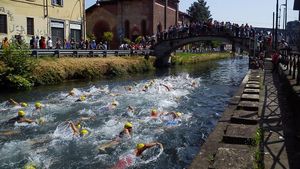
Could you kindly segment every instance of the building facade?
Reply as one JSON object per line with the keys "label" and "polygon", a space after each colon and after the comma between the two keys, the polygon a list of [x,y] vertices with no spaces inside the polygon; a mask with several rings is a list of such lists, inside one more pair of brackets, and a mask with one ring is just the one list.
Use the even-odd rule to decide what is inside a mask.
{"label": "building facade", "polygon": [[111,47],[117,47],[125,37],[133,41],[139,36],[148,35],[152,35],[156,34],[159,30],[163,31],[165,29],[173,25],[177,24],[178,16],[178,0],[102,0],[99,6],[95,4],[86,10],[87,34],[94,34],[98,42],[102,40],[103,32],[113,32],[114,36],[113,42],[111,43]]}
{"label": "building facade", "polygon": [[62,41],[65,39],[69,39],[73,38],[79,41],[83,36],[85,39],[85,13],[84,0],[0,0],[0,38],[8,37],[10,39],[17,35],[21,35],[28,43],[32,36],[37,36],[52,37],[54,44],[55,44],[56,39],[60,39]]}

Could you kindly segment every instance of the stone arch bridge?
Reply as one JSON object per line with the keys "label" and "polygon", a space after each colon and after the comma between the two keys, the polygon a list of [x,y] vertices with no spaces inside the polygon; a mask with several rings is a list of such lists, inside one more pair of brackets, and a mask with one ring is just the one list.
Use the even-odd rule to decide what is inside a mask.
{"label": "stone arch bridge", "polygon": [[232,49],[234,53],[236,51],[236,47],[239,47],[244,50],[249,52],[250,55],[253,55],[254,51],[254,46],[255,41],[254,38],[238,37],[233,36],[226,34],[221,34],[215,35],[217,34],[213,35],[206,35],[192,36],[180,38],[175,38],[162,40],[155,44],[153,48],[154,56],[156,56],[155,66],[160,67],[164,67],[170,65],[169,60],[171,53],[175,51],[177,49],[191,43],[204,41],[211,40],[216,40],[232,44]]}

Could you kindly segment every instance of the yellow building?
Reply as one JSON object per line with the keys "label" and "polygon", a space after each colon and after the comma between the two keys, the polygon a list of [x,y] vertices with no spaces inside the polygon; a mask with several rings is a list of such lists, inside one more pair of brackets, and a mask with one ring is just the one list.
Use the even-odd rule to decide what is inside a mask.
{"label": "yellow building", "polygon": [[36,36],[52,37],[53,45],[58,37],[62,41],[65,39],[69,39],[73,38],[78,42],[83,36],[85,39],[85,11],[84,0],[0,0],[0,37],[1,41],[4,37],[8,37],[9,40],[16,35],[22,35],[28,43],[33,35]]}

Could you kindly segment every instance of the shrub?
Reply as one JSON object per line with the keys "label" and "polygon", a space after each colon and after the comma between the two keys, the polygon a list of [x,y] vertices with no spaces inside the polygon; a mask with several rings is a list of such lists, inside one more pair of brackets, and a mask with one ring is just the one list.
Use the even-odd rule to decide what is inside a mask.
{"label": "shrub", "polygon": [[1,84],[0,84],[2,87],[6,87],[20,89],[29,89],[33,84],[31,74],[36,64],[35,60],[28,57],[30,56],[29,49],[25,42],[20,40],[12,39],[12,41],[8,48],[4,49],[3,51],[3,55],[0,56],[0,60],[5,66],[5,71],[2,70],[0,74],[0,78]]}

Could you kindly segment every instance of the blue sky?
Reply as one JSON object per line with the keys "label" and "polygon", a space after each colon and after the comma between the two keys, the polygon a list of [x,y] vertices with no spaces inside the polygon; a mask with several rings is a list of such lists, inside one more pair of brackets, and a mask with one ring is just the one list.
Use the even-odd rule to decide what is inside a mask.
{"label": "blue sky", "polygon": [[[276,0],[217,0],[206,0],[212,15],[212,18],[221,21],[229,21],[241,24],[242,23],[248,23],[251,25],[258,27],[267,27],[271,28],[273,21],[273,12],[275,12],[276,4]],[[293,11],[293,6],[294,0],[288,0],[288,21],[293,21],[298,19],[298,12]],[[192,3],[197,0],[180,0],[180,7],[179,5],[180,10],[184,12],[190,7]],[[86,8],[94,4],[96,0],[86,0]],[[279,0],[279,4],[284,4],[286,0]],[[282,24],[282,17],[281,17],[281,26]],[[283,12],[283,5],[282,10]]]}

